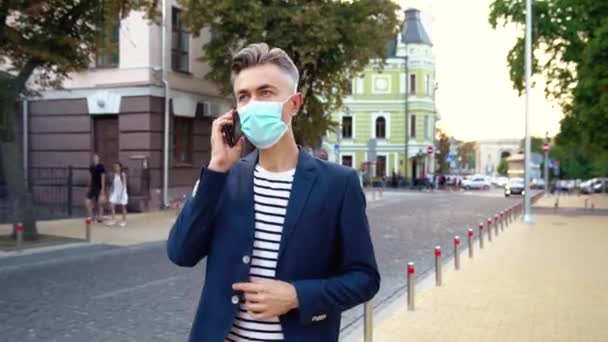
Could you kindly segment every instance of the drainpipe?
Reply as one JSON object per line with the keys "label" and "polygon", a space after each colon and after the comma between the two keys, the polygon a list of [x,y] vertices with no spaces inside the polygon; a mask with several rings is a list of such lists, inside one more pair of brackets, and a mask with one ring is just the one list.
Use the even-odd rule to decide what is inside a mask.
{"label": "drainpipe", "polygon": [[23,155],[23,173],[25,177],[25,182],[26,188],[28,185],[28,153],[29,148],[28,145],[28,125],[29,127],[28,120],[28,102],[26,97],[23,97],[22,106],[22,122],[23,124],[22,129],[23,143],[22,141]]}
{"label": "drainpipe", "polygon": [[164,121],[163,144],[163,175],[162,184],[163,188],[162,192],[163,196],[163,207],[165,208],[169,206],[168,186],[169,178],[169,128],[170,106],[170,89],[167,77],[168,70],[167,63],[167,7],[166,0],[162,0],[162,23],[161,27],[162,31],[161,38],[161,56],[162,78],[162,82],[164,86]]}

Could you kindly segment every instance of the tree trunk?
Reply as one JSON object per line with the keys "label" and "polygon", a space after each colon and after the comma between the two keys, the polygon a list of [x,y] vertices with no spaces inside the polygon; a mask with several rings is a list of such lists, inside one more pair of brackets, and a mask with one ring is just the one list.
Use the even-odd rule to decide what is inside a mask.
{"label": "tree trunk", "polygon": [[38,236],[35,218],[34,217],[32,196],[27,191],[25,187],[25,176],[22,169],[22,160],[18,144],[14,141],[10,142],[0,142],[0,153],[3,159],[3,169],[8,189],[10,203],[12,208],[13,236],[15,235],[16,227],[17,223],[23,223],[24,227],[24,231],[23,236],[24,240],[36,240]]}
{"label": "tree trunk", "polygon": [[24,87],[25,83],[37,65],[37,62],[30,60],[21,70],[17,77],[9,80],[3,76],[0,89],[5,89],[4,93],[0,94],[0,156],[2,160],[3,171],[8,188],[9,200],[12,209],[13,237],[16,236],[16,227],[17,223],[23,223],[24,227],[23,236],[24,240],[36,240],[38,236],[35,218],[34,219],[33,200],[25,185],[25,176],[22,167],[23,163],[20,148],[17,142],[16,115],[15,108],[18,97]]}

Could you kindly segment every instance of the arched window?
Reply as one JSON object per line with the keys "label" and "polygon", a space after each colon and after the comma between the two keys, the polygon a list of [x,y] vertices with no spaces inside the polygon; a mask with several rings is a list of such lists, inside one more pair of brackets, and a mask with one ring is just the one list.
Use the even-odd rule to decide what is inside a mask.
{"label": "arched window", "polygon": [[378,117],[376,120],[375,124],[376,138],[381,139],[385,139],[386,137],[386,121],[384,117]]}

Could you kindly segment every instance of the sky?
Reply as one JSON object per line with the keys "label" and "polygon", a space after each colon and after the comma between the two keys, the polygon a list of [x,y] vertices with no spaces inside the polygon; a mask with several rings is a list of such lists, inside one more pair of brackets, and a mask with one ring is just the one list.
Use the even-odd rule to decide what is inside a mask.
{"label": "sky", "polygon": [[[510,80],[506,56],[520,34],[518,29],[513,26],[506,28],[501,26],[494,30],[488,22],[489,8],[492,0],[470,0],[466,1],[444,0],[394,0],[398,5],[419,8],[423,13],[423,22],[431,37],[436,61],[436,79],[439,87],[436,94],[436,105],[441,118],[437,125],[449,135],[464,141],[491,139],[514,138],[523,138],[525,131],[525,96],[519,97]],[[547,131],[551,137],[559,131],[559,122],[563,116],[560,107],[544,98],[544,80],[536,75],[536,86],[531,90],[530,105],[530,132],[532,136],[544,136]]]}

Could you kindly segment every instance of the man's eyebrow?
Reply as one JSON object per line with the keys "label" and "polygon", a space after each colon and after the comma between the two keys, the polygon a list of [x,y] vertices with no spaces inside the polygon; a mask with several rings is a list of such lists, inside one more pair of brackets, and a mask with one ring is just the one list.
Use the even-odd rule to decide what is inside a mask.
{"label": "man's eyebrow", "polygon": [[266,90],[270,89],[275,90],[278,88],[270,84],[264,84],[260,86],[255,90],[258,91]]}

